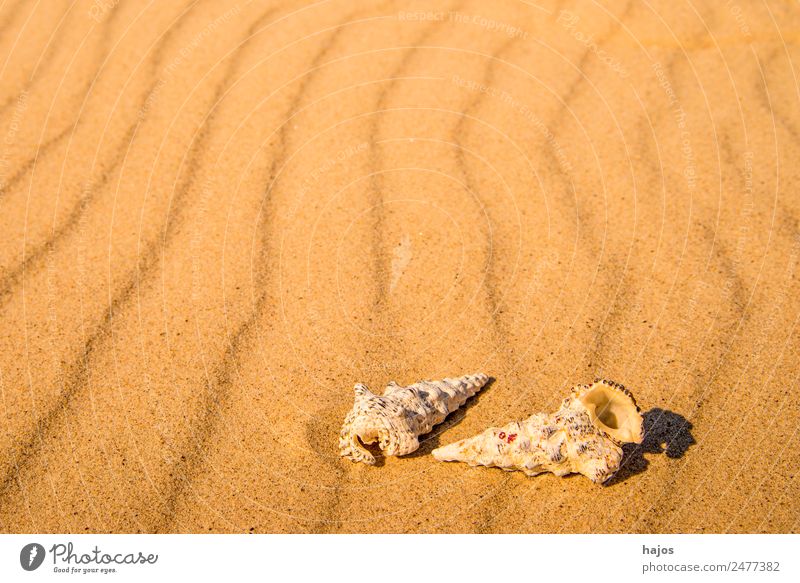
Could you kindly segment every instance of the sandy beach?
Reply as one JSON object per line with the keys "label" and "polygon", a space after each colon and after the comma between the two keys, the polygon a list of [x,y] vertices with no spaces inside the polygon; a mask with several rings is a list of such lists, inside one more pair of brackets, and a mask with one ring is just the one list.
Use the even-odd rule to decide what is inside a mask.
{"label": "sandy beach", "polygon": [[[0,0],[0,532],[513,533],[767,533],[800,532],[800,329],[800,8],[793,2],[612,2],[255,0],[69,1]],[[573,385],[609,378],[631,389],[645,416],[646,440],[628,447],[620,472],[602,487],[578,475],[562,478],[437,462],[432,449],[539,411],[554,411]],[[402,384],[476,372],[490,374],[493,382],[424,438],[418,452],[368,467],[338,457],[338,434],[358,381],[379,392],[392,380]]]}

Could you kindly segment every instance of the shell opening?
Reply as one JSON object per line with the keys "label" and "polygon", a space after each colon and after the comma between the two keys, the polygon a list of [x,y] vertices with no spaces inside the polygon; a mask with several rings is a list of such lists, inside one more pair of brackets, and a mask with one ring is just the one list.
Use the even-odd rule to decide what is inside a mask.
{"label": "shell opening", "polygon": [[361,438],[362,437],[357,435],[356,439],[360,447],[370,453],[374,457],[372,458],[382,457],[383,453],[378,443],[378,439],[376,437],[370,441],[366,441]]}
{"label": "shell opening", "polygon": [[383,426],[359,427],[354,433],[354,445],[365,454],[372,458],[393,455],[393,443],[390,432]]}
{"label": "shell opening", "polygon": [[580,397],[581,402],[587,410],[593,423],[604,432],[620,443],[642,443],[642,418],[635,403],[630,396],[606,384],[597,384]]}

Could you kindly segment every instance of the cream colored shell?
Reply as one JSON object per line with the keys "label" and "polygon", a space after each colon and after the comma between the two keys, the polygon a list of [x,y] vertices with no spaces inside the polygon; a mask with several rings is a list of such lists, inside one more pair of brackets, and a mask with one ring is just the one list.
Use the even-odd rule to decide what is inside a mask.
{"label": "cream colored shell", "polygon": [[524,421],[510,423],[502,427],[488,429],[480,434],[434,450],[432,455],[440,461],[459,461],[474,465],[498,467],[508,471],[519,470],[531,476],[546,472],[561,476],[571,473],[580,473],[596,483],[604,483],[619,469],[623,454],[621,443],[642,443],[642,418],[633,396],[621,385],[607,380],[599,380],[592,384],[576,386],[557,412],[549,415],[542,413],[536,414]]}
{"label": "cream colored shell", "polygon": [[452,412],[458,408],[470,397],[477,393],[488,381],[487,375],[480,373],[457,378],[449,378],[439,381],[423,381],[404,388],[391,381],[382,395],[374,395],[364,384],[355,384],[355,400],[353,408],[346,417],[339,438],[340,455],[356,462],[375,464],[375,457],[363,445],[377,442],[384,455],[389,456],[407,455],[419,448],[418,436],[428,433],[434,425],[440,423]]}

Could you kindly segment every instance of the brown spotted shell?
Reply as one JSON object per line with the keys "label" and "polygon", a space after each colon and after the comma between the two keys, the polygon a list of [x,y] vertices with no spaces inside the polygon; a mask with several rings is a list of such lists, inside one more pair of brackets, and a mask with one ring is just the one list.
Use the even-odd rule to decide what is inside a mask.
{"label": "brown spotted shell", "polygon": [[549,415],[540,412],[521,422],[513,422],[501,427],[492,427],[477,435],[434,450],[432,455],[440,461],[460,461],[475,466],[491,466],[510,471],[517,470],[532,476],[545,472],[551,472],[558,476],[580,473],[596,483],[604,483],[619,469],[623,454],[621,443],[642,441],[642,418],[633,396],[621,385],[605,380],[598,380],[590,385],[576,386],[557,412]]}

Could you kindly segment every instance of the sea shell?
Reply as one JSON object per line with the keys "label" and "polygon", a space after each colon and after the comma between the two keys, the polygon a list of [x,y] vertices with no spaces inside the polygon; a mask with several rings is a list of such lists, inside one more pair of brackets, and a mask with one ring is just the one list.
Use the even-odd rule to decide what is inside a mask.
{"label": "sea shell", "polygon": [[363,462],[371,465],[375,464],[375,458],[363,445],[377,442],[384,455],[389,456],[405,455],[413,452],[419,448],[418,436],[427,433],[483,387],[489,379],[487,375],[480,373],[457,378],[449,378],[439,381],[422,381],[403,388],[393,381],[388,384],[382,396],[373,394],[364,384],[356,384],[354,389],[355,395],[354,407],[346,417],[339,438],[340,455],[356,462]]}
{"label": "sea shell", "polygon": [[571,473],[580,473],[599,485],[609,479],[619,468],[623,453],[621,443],[641,443],[643,438],[642,418],[632,394],[621,385],[607,380],[597,380],[593,384],[576,386],[557,412],[549,415],[542,413],[536,414],[524,421],[511,423],[499,428],[490,428],[480,434],[434,450],[432,455],[440,461],[459,461],[474,465],[498,467],[508,471],[519,470],[531,476],[546,472],[561,476]]}

